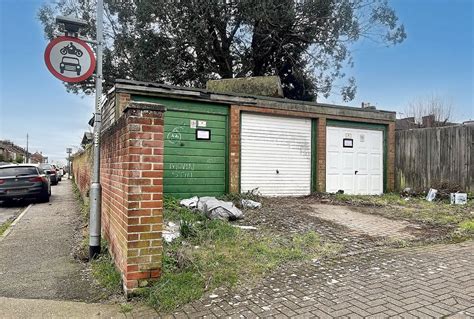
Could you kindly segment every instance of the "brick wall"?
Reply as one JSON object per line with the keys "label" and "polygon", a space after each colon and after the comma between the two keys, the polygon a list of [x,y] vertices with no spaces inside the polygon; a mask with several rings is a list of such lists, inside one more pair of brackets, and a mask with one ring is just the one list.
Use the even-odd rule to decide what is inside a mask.
{"label": "brick wall", "polygon": [[316,190],[319,192],[326,192],[326,118],[322,117],[317,119],[317,141],[316,150],[317,156],[316,155],[317,164],[316,162],[317,172],[317,184]]}
{"label": "brick wall", "polygon": [[[117,268],[121,272],[125,291],[129,292],[138,287],[147,285],[149,281],[157,279],[161,272],[162,244],[163,210],[162,194],[163,190],[163,107],[155,104],[131,103],[123,108],[123,112],[119,119],[101,134],[101,170],[102,200],[102,232],[109,244],[109,249]],[[82,193],[86,194],[90,187],[90,176],[92,169],[92,148],[88,148],[84,153],[75,157],[73,163],[73,169],[76,182]]]}
{"label": "brick wall", "polygon": [[102,213],[102,226],[103,232],[109,242],[110,251],[118,268],[121,272],[125,291],[129,291],[140,286],[146,286],[150,280],[158,279],[161,272],[163,209],[162,195],[163,185],[163,110],[151,110],[127,107],[118,121],[105,131],[102,138],[101,159]]}
{"label": "brick wall", "polygon": [[265,108],[260,107],[232,105],[230,109],[231,118],[230,123],[230,146],[229,155],[230,163],[229,167],[230,173],[230,186],[229,188],[231,192],[240,192],[240,113],[244,111],[262,113],[276,115],[313,118],[317,119],[317,156],[316,160],[317,174],[317,181],[316,190],[320,192],[325,192],[326,188],[326,121],[330,119],[367,123],[383,124],[388,125],[387,162],[387,191],[393,191],[395,183],[394,175],[395,153],[395,121],[382,121],[369,118],[365,119],[346,116],[330,116],[322,115],[317,113]]}
{"label": "brick wall", "polygon": [[229,174],[230,180],[229,191],[232,193],[240,193],[240,107],[232,105],[230,109],[230,143],[229,152],[230,150],[229,159]]}
{"label": "brick wall", "polygon": [[387,136],[388,139],[387,142],[387,192],[391,192],[395,191],[395,154],[396,150],[395,127],[395,123],[391,123],[388,125]]}
{"label": "brick wall", "polygon": [[82,152],[73,156],[72,165],[72,171],[75,182],[84,200],[88,200],[91,178],[93,151],[91,146],[87,146],[85,150]]}

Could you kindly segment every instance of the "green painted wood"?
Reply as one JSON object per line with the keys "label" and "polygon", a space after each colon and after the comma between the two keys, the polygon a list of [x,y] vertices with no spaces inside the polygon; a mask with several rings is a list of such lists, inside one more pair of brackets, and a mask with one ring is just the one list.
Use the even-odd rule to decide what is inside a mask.
{"label": "green painted wood", "polygon": [[[216,196],[224,194],[227,190],[227,168],[228,110],[227,106],[185,101],[137,96],[131,98],[136,101],[146,101],[163,104],[167,109],[164,115],[164,194],[182,198],[197,196]],[[211,131],[211,141],[196,140],[196,128],[191,128],[191,120],[206,121],[206,127],[197,127]]]}
{"label": "green painted wood", "polygon": [[[221,168],[221,170],[212,171],[212,170],[197,171],[195,170],[192,172],[193,178],[221,178],[225,177],[225,172],[224,173]],[[184,172],[169,170],[165,170],[164,175],[165,178],[181,178],[187,176],[189,176],[189,172],[185,171]]]}
{"label": "green painted wood", "polygon": [[[206,193],[210,194],[214,194],[218,193],[222,194],[226,191],[225,185],[204,185],[195,184],[191,185],[169,185],[165,186],[167,189],[166,193],[172,193],[176,194],[183,193],[192,193],[194,192],[202,194],[206,194]],[[176,196],[179,197],[183,197],[181,196]]]}

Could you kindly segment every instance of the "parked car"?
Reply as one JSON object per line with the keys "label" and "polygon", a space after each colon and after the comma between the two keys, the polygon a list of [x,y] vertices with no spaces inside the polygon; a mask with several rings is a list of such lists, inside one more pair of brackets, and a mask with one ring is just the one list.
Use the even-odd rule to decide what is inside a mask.
{"label": "parked car", "polygon": [[49,164],[40,164],[39,167],[48,175],[50,179],[51,185],[57,185],[59,181],[58,173],[57,173],[56,169],[53,165]]}
{"label": "parked car", "polygon": [[51,195],[51,185],[49,176],[38,166],[31,164],[13,164],[0,167],[0,200],[5,201],[10,201],[16,199],[24,199],[31,198],[39,200],[41,202],[48,202]]}
{"label": "parked car", "polygon": [[60,167],[54,164],[51,165],[55,168],[57,174],[58,180],[59,181],[63,180],[62,179],[63,174],[62,173],[60,168],[58,168]]}

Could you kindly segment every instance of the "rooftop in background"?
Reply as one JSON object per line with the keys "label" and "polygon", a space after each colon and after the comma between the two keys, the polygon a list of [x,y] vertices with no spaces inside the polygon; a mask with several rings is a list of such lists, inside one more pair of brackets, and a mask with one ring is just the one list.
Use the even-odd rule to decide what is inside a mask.
{"label": "rooftop in background", "polygon": [[[434,115],[422,116],[422,122],[420,123],[415,120],[415,117],[410,117],[396,120],[396,130],[405,130],[421,128],[441,127],[458,125],[461,123],[456,123],[444,121],[437,121]],[[469,122],[467,120],[464,124]]]}

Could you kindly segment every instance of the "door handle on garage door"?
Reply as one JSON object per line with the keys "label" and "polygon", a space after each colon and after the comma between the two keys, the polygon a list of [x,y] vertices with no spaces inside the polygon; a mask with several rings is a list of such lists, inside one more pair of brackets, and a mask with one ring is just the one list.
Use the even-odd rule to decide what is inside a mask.
{"label": "door handle on garage door", "polygon": [[358,171],[357,169],[355,172],[355,176],[358,172]]}

